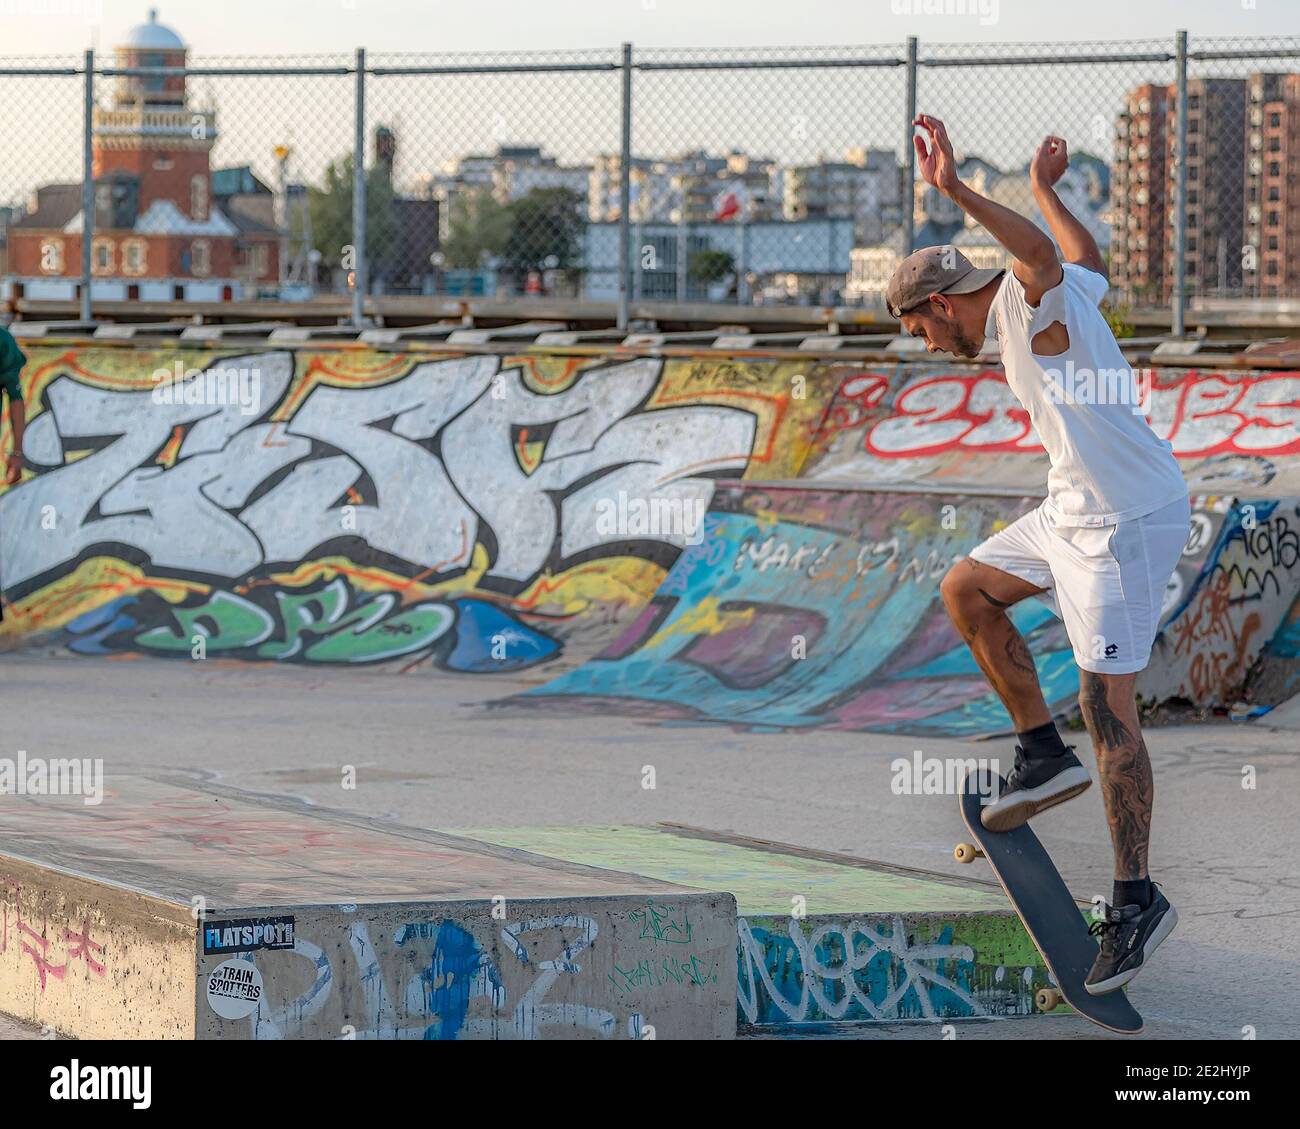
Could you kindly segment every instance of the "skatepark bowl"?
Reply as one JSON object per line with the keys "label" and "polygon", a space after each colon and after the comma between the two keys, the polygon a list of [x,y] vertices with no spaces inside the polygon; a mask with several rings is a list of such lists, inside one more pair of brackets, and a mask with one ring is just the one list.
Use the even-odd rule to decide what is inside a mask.
{"label": "skatepark bowl", "polygon": [[[24,343],[28,419],[20,484],[0,491],[0,661],[223,663],[276,679],[285,665],[487,681],[492,713],[524,729],[547,718],[630,718],[646,736],[689,724],[698,735],[860,733],[966,740],[1006,733],[1010,722],[943,613],[938,584],[952,563],[1042,500],[1047,460],[997,367],[805,354],[486,344],[395,347],[143,344],[54,337]],[[4,909],[0,954],[0,1010],[69,1034],[199,1038],[390,1037],[730,1037],[740,1028],[1029,1014],[1047,971],[994,884],[689,828],[504,826],[436,831],[287,806],[156,766],[110,778],[102,808],[36,795],[0,808]],[[1180,459],[1194,504],[1187,545],[1166,592],[1153,660],[1138,682],[1143,703],[1206,716],[1295,718],[1300,673],[1300,373],[1281,367],[1144,368],[1142,409]],[[1068,717],[1078,692],[1077,670],[1059,620],[1032,599],[1014,609],[1053,710]],[[790,916],[790,890],[822,890],[815,913]]]}

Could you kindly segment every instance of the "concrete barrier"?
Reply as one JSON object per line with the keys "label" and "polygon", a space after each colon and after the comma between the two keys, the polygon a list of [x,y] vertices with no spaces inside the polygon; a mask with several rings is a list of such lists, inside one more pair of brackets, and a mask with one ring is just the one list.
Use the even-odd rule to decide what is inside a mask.
{"label": "concrete barrier", "polygon": [[898,867],[879,862],[697,829],[663,825],[656,827],[553,827],[470,830],[465,835],[502,845],[528,844],[532,851],[561,859],[617,868],[633,865],[645,874],[703,888],[724,888],[736,895],[738,911],[736,958],[738,1024],[770,1029],[797,1028],[813,1024],[1034,1015],[1034,993],[1051,982],[1043,961],[996,882]]}
{"label": "concrete barrier", "polygon": [[731,895],[545,858],[515,849],[248,799],[212,786],[138,777],[116,778],[99,806],[71,796],[9,795],[0,811],[0,838],[10,848],[21,842],[25,857],[0,854],[0,1011],[77,1037],[230,1039],[729,1038],[735,1031],[735,903]]}

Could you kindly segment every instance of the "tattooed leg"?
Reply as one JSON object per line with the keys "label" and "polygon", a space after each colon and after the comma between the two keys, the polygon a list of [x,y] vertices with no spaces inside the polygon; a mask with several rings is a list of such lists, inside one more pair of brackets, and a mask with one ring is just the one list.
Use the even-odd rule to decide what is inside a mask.
{"label": "tattooed leg", "polygon": [[1137,880],[1147,876],[1149,842],[1154,791],[1151,764],[1140,730],[1135,693],[1136,675],[1105,675],[1081,671],[1080,706],[1097,755],[1104,801],[1115,855],[1115,878],[1119,880]]}
{"label": "tattooed leg", "polygon": [[1018,731],[1025,731],[1045,724],[1051,720],[1027,643],[1008,617],[1007,610],[1023,599],[1044,591],[1029,582],[967,558],[948,573],[941,586],[941,594],[950,617],[970,649],[975,660],[1008,711]]}

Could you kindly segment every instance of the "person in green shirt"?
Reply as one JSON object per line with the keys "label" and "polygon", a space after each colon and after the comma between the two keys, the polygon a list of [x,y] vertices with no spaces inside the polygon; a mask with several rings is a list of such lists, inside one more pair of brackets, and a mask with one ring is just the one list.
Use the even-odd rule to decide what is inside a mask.
{"label": "person in green shirt", "polygon": [[3,470],[0,474],[0,483],[9,486],[16,485],[20,480],[22,468],[22,451],[25,422],[25,407],[20,380],[20,375],[27,359],[7,329],[0,327],[0,400],[8,395],[12,442],[12,450],[7,454],[0,449],[0,458],[3,462]]}

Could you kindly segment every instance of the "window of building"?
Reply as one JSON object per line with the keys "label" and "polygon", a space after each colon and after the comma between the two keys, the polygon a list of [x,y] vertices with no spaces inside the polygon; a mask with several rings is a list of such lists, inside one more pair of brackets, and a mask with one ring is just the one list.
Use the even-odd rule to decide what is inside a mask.
{"label": "window of building", "polygon": [[63,271],[64,263],[64,251],[62,238],[49,237],[42,240],[40,246],[40,268],[42,273],[49,274],[58,274]]}
{"label": "window of building", "polygon": [[190,205],[191,217],[196,220],[205,220],[208,215],[208,183],[206,175],[200,174],[192,177],[191,184],[191,201]]}
{"label": "window of building", "polygon": [[207,240],[195,240],[190,246],[190,272],[196,276],[206,276],[211,273],[210,244]]}
{"label": "window of building", "polygon": [[[165,76],[160,74],[152,74],[142,78],[142,87],[149,92],[163,92],[165,81]],[[159,68],[166,66],[166,57],[160,53],[147,53],[141,56],[140,65],[144,67]]]}
{"label": "window of building", "polygon": [[105,238],[95,238],[92,245],[92,267],[95,274],[111,274],[114,269],[114,246],[112,240]]}
{"label": "window of building", "polygon": [[130,275],[141,275],[145,273],[147,265],[147,244],[145,240],[137,238],[124,240],[122,252],[123,273]]}

